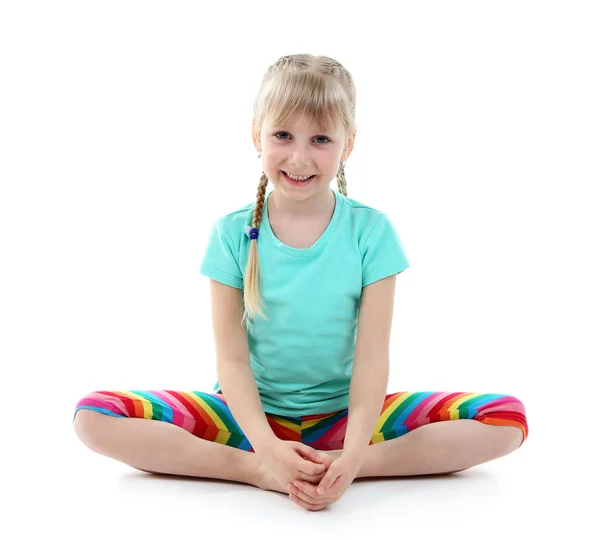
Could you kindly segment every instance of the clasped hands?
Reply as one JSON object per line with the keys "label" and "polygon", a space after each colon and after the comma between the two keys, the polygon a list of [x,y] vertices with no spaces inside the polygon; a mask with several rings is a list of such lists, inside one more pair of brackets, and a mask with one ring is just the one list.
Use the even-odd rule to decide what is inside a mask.
{"label": "clasped hands", "polygon": [[290,499],[300,506],[308,510],[315,511],[320,510],[339,500],[348,487],[354,480],[360,469],[361,463],[359,459],[342,454],[340,457],[332,459],[327,455],[323,454],[302,443],[294,441],[286,441],[278,439],[268,450],[259,454],[267,469],[281,486],[288,491]]}

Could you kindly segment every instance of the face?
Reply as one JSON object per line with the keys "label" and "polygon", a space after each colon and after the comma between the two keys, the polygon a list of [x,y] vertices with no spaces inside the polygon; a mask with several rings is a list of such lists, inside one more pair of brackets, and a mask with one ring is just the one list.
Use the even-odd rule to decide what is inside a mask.
{"label": "face", "polygon": [[[345,132],[342,125],[333,130],[321,131],[311,124],[307,117],[296,115],[291,118],[286,125],[272,125],[269,119],[265,120],[260,135],[260,141],[254,141],[258,151],[262,151],[262,161],[263,169],[273,186],[287,199],[298,201],[317,197],[330,190],[329,183],[335,178],[341,161],[348,159],[354,142],[346,140]],[[315,176],[305,184],[292,185],[286,178],[283,171],[298,176]]]}

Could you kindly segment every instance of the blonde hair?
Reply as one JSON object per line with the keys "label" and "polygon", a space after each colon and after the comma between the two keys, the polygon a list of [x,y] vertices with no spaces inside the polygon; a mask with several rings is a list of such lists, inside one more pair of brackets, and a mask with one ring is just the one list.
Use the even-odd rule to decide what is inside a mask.
{"label": "blonde hair", "polygon": [[[267,69],[254,103],[253,139],[258,140],[264,121],[268,116],[274,125],[284,124],[296,111],[305,114],[321,131],[342,124],[347,136],[356,132],[355,115],[356,92],[353,80],[349,72],[337,61],[326,56],[316,56],[309,54],[299,54],[281,57]],[[268,321],[260,307],[263,303],[259,291],[259,260],[256,240],[250,240],[249,255],[244,282],[244,314],[242,322],[260,315]],[[264,171],[259,182],[251,227],[258,229],[262,216],[268,179]],[[338,190],[343,196],[347,196],[347,185],[343,166],[340,166],[336,174]]]}

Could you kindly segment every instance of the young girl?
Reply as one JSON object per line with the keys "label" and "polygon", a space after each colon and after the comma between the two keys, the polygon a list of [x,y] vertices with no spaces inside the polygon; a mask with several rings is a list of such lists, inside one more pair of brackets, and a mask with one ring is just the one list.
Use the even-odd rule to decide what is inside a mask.
{"label": "young girl", "polygon": [[[253,140],[263,167],[255,202],[215,220],[199,272],[210,278],[213,327],[216,347],[218,379],[212,393],[197,391],[93,391],[77,402],[73,421],[77,435],[93,450],[144,471],[233,480],[284,493],[304,509],[319,510],[338,500],[353,480],[362,477],[453,473],[498,458],[518,448],[529,434],[523,402],[506,394],[459,392],[387,392],[389,348],[396,275],[410,266],[399,238],[388,215],[348,197],[344,166],[352,151],[355,137],[355,87],[351,75],[339,62],[327,57],[304,54],[281,57],[267,71],[254,104]],[[335,176],[338,190],[329,187]],[[270,180],[274,190],[265,195]]]}

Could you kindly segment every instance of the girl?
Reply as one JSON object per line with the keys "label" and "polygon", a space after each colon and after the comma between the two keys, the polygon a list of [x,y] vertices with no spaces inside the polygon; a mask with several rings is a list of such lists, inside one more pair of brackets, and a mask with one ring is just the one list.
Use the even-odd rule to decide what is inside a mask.
{"label": "girl", "polygon": [[[253,138],[263,169],[255,201],[215,221],[199,272],[210,278],[213,329],[216,347],[218,379],[211,393],[196,391],[94,391],[77,402],[73,422],[77,434],[89,448],[144,471],[233,480],[284,493],[304,509],[319,510],[338,500],[353,480],[362,477],[453,473],[500,457],[518,448],[529,434],[523,402],[506,394],[428,391],[387,393],[389,348],[396,275],[410,267],[400,239],[386,214],[348,197],[344,167],[352,151],[355,137],[355,87],[351,75],[339,62],[327,57],[304,54],[281,57],[268,69],[254,103]],[[267,182],[273,182],[273,190],[266,196]],[[335,176],[338,191],[328,186]]]}

